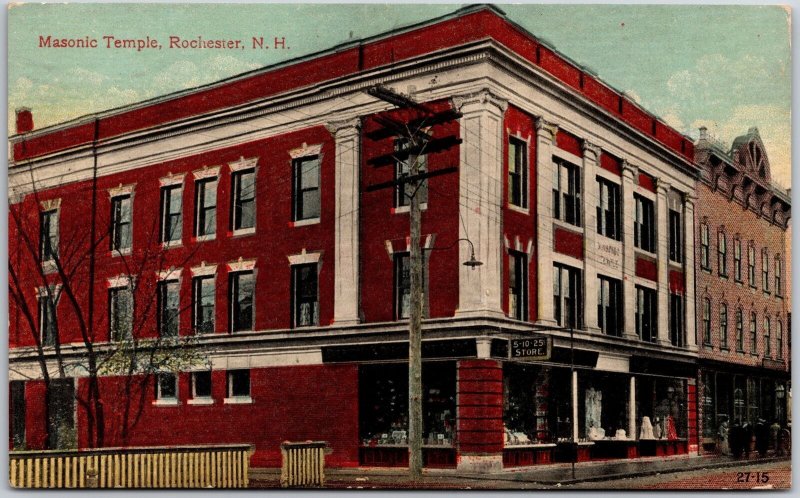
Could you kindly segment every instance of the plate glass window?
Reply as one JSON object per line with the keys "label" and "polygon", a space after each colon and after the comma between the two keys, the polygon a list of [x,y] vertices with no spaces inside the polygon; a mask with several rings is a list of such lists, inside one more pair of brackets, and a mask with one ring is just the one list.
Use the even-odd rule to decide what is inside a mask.
{"label": "plate glass window", "polygon": [[193,278],[193,326],[196,333],[209,333],[214,332],[215,324],[215,316],[214,312],[215,306],[215,285],[214,276],[204,276]]}
{"label": "plate glass window", "polygon": [[112,209],[111,217],[112,221],[111,234],[111,250],[120,251],[131,248],[132,199],[130,195],[113,197],[111,201]]}
{"label": "plate glass window", "polygon": [[293,315],[293,325],[297,327],[314,326],[319,324],[318,276],[317,263],[312,263],[292,266],[292,284],[294,300]]}
{"label": "plate glass window", "polygon": [[599,204],[597,207],[597,229],[598,233],[614,240],[620,240],[621,236],[620,195],[618,185],[605,179],[598,177],[599,191]]}
{"label": "plate glass window", "polygon": [[180,284],[176,279],[172,281],[163,281],[158,283],[158,288],[159,330],[161,337],[177,337],[179,324],[179,290]]}
{"label": "plate glass window", "polygon": [[195,221],[195,234],[197,237],[214,235],[216,231],[216,218],[217,188],[218,182],[215,177],[196,181],[196,193],[195,200],[196,204]]}
{"label": "plate glass window", "polygon": [[183,188],[179,185],[174,185],[161,188],[161,242],[180,241],[182,233],[182,194]]}
{"label": "plate glass window", "polygon": [[636,302],[636,331],[638,336],[642,341],[649,342],[655,342],[657,338],[657,300],[656,291],[652,289],[644,287],[636,286],[637,297]]}
{"label": "plate glass window", "polygon": [[310,156],[293,160],[294,191],[293,193],[294,201],[293,205],[294,221],[320,218],[320,163],[319,156]]}
{"label": "plate glass window", "polygon": [[58,230],[58,210],[51,210],[40,213],[40,261],[54,261],[58,253],[58,243],[59,239]]}
{"label": "plate glass window", "polygon": [[621,336],[622,314],[622,286],[619,280],[603,276],[598,276],[598,325],[603,332],[608,335],[617,337]]}
{"label": "plate glass window", "polygon": [[655,222],[654,203],[650,200],[635,194],[635,207],[634,240],[635,246],[643,250],[653,253],[656,251]]}
{"label": "plate glass window", "polygon": [[110,288],[109,292],[109,313],[110,335],[112,341],[120,341],[129,340],[132,336],[132,312],[133,304],[131,291],[129,287]]}
{"label": "plate glass window", "polygon": [[212,378],[211,371],[196,371],[198,372],[193,372],[191,377],[192,383],[193,398],[205,398],[203,399],[211,398],[212,394]]}
{"label": "plate glass window", "polygon": [[581,226],[581,176],[579,167],[561,159],[554,157],[553,200],[553,216],[557,219],[576,226]]}
{"label": "plate glass window", "polygon": [[254,291],[254,276],[252,271],[245,271],[230,274],[230,296],[231,318],[231,331],[233,332],[253,330],[253,313]]}
{"label": "plate glass window", "polygon": [[509,305],[508,303],[509,316],[517,320],[527,320],[527,296],[528,292],[527,285],[528,280],[527,271],[527,255],[521,252],[515,251],[509,251]]}
{"label": "plate glass window", "polygon": [[527,146],[527,142],[514,137],[510,137],[508,145],[508,194],[509,204],[525,209],[528,207],[528,194],[527,177],[528,173]]}
{"label": "plate glass window", "polygon": [[250,397],[250,370],[232,370],[228,372],[227,379],[227,390],[229,398],[245,398]]}
{"label": "plate glass window", "polygon": [[[409,206],[413,195],[420,195],[420,203],[427,203],[428,199],[427,186],[427,180],[422,180],[419,185],[412,183],[406,183],[398,184],[395,188],[395,207]],[[411,172],[410,162],[412,158],[406,152],[409,146],[408,140],[403,138],[395,140],[394,145],[394,149],[397,159],[395,162],[395,181],[409,176]],[[420,175],[427,171],[427,155],[421,154],[417,156],[417,163]]]}
{"label": "plate glass window", "polygon": [[233,191],[232,204],[232,225],[234,230],[250,229],[255,227],[255,195],[256,191],[255,174],[255,170],[251,169],[249,170],[237,171],[232,174]]}
{"label": "plate glass window", "polygon": [[50,295],[50,293],[46,293],[38,298],[39,317],[40,329],[40,339],[43,346],[52,346],[56,344],[57,330],[55,296]]}

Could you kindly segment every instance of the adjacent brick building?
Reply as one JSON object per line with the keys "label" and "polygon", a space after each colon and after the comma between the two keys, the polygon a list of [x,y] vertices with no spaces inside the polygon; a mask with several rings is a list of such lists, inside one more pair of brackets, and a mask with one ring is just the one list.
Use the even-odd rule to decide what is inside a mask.
{"label": "adjacent brick building", "polygon": [[711,447],[723,421],[755,424],[759,418],[786,425],[789,397],[790,333],[789,316],[791,304],[787,294],[790,276],[786,264],[790,254],[787,232],[791,212],[790,195],[772,183],[769,162],[757,129],[753,128],[735,140],[729,149],[711,138],[703,127],[696,148],[696,159],[702,173],[697,189],[696,257],[698,262],[697,283],[697,312],[701,395],[702,431],[704,446]]}

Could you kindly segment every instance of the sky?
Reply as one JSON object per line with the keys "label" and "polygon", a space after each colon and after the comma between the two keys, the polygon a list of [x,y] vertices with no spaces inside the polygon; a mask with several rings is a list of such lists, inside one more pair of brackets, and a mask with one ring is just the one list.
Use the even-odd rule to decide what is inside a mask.
{"label": "sky", "polygon": [[[460,7],[454,4],[298,4],[17,4],[8,10],[8,127],[13,132],[14,108],[31,107],[37,128],[198,85],[321,50],[354,38],[361,38],[448,13]],[[585,5],[499,5],[513,21],[554,45],[558,51],[595,72],[607,83],[624,92],[683,133],[696,138],[702,125],[728,148],[733,139],[755,126],[759,129],[771,165],[773,181],[785,188],[790,187],[791,159],[790,131],[791,81],[790,14],[780,6]],[[242,39],[248,46],[246,50],[167,49],[171,35],[187,39]],[[166,49],[106,48],[105,35],[123,39],[151,37]],[[39,46],[45,38],[89,38],[98,40],[98,48],[51,48]],[[266,39],[285,38],[285,48],[252,51],[249,46],[252,36]]]}

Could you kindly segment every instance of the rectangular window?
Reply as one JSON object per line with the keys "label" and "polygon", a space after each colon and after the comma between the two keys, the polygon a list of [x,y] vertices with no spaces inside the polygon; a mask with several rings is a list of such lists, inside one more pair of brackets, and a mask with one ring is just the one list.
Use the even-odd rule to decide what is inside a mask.
{"label": "rectangular window", "polygon": [[182,233],[182,194],[183,190],[180,185],[172,185],[161,188],[161,243],[165,242],[180,241]]}
{"label": "rectangular window", "polygon": [[45,294],[38,298],[40,333],[40,338],[42,346],[53,346],[56,342],[57,334],[55,296]]}
{"label": "rectangular window", "polygon": [[410,274],[410,258],[409,253],[395,253],[394,256],[395,310],[395,316],[397,320],[409,318],[410,314],[411,299]]}
{"label": "rectangular window", "polygon": [[700,263],[702,269],[710,270],[710,260],[709,237],[709,228],[707,224],[703,223],[700,227]]}
{"label": "rectangular window", "polygon": [[561,159],[554,157],[553,212],[553,217],[576,226],[581,226],[581,176],[579,167]]}
{"label": "rectangular window", "polygon": [[755,276],[756,272],[755,268],[756,262],[756,251],[754,246],[752,242],[748,246],[748,282],[751,287],[756,287],[756,283]]}
{"label": "rectangular window", "polygon": [[719,327],[720,345],[720,349],[724,350],[728,350],[728,312],[727,305],[723,302],[720,306],[720,318]]}
{"label": "rectangular window", "polygon": [[742,249],[741,240],[737,238],[734,241],[734,277],[736,282],[742,282]]}
{"label": "rectangular window", "polygon": [[229,277],[230,293],[230,332],[249,331],[253,330],[253,313],[254,291],[254,275],[252,271],[231,273]]}
{"label": "rectangular window", "polygon": [[195,236],[200,237],[208,237],[216,234],[216,220],[217,188],[218,182],[217,178],[207,178],[199,180],[195,183],[195,204],[196,208],[195,215]]}
{"label": "rectangular window", "polygon": [[132,317],[133,303],[130,287],[126,287],[109,288],[109,313],[110,335],[112,341],[122,341],[131,339],[132,335]]}
{"label": "rectangular window", "polygon": [[206,399],[212,397],[212,378],[211,371],[198,371],[192,373],[191,382],[192,380],[192,397],[196,400],[201,398]]}
{"label": "rectangular window", "polygon": [[775,271],[775,292],[776,296],[783,296],[782,279],[782,262],[779,256],[777,254],[774,259],[775,268],[774,273]]}
{"label": "rectangular window", "polygon": [[711,301],[707,298],[703,298],[702,322],[703,344],[707,346],[711,346]]}
{"label": "rectangular window", "polygon": [[176,280],[172,281],[162,281],[158,283],[158,326],[161,337],[177,337],[179,332],[179,282]]}
{"label": "rectangular window", "polygon": [[736,347],[738,352],[744,352],[743,331],[743,313],[741,309],[737,309],[736,316]]}
{"label": "rectangular window", "polygon": [[177,400],[178,389],[177,376],[172,373],[161,373],[156,376],[156,400],[166,400],[173,401]]}
{"label": "rectangular window", "polygon": [[780,320],[777,322],[776,345],[777,360],[783,360],[783,324]]}
{"label": "rectangular window", "polygon": [[656,253],[656,242],[655,219],[654,203],[650,200],[635,194],[635,214],[634,237],[635,246],[641,249],[652,253]]}
{"label": "rectangular window", "polygon": [[669,210],[669,260],[680,263],[683,257],[683,246],[682,229],[681,216],[680,212],[673,210]]}
{"label": "rectangular window", "polygon": [[320,165],[319,156],[310,156],[293,160],[293,200],[293,220],[297,221],[320,218]]}
{"label": "rectangular window", "polygon": [[124,195],[115,197],[111,199],[112,210],[111,217],[112,221],[111,234],[111,251],[123,251],[131,248],[132,203],[131,195]]}
{"label": "rectangular window", "polygon": [[250,370],[232,370],[227,372],[227,393],[229,398],[250,398]]}
{"label": "rectangular window", "polygon": [[755,312],[751,312],[750,317],[750,352],[753,356],[758,354],[757,347],[757,317]]}
{"label": "rectangular window", "polygon": [[195,277],[193,280],[193,326],[195,333],[213,333],[215,328],[215,282],[213,274],[212,276]]}
{"label": "rectangular window", "polygon": [[720,276],[724,277],[728,277],[727,266],[727,241],[725,233],[719,230],[718,235],[718,271]]}
{"label": "rectangular window", "polygon": [[553,280],[554,288],[554,310],[556,320],[559,326],[581,329],[583,325],[582,279],[580,270],[559,264],[554,264],[553,270],[554,270]]}
{"label": "rectangular window", "polygon": [[524,321],[528,319],[527,309],[528,293],[527,285],[528,281],[527,255],[521,252],[511,250],[509,253],[509,264],[508,313],[509,317],[519,320]]}
{"label": "rectangular window", "polygon": [[249,170],[237,171],[232,174],[232,226],[234,231],[238,230],[251,229],[255,227],[255,197],[256,191],[255,174],[255,170],[251,169]]}
{"label": "rectangular window", "polygon": [[599,177],[597,179],[599,186],[599,203],[597,207],[597,229],[598,233],[614,240],[621,240],[621,228],[620,191],[619,185]]}
{"label": "rectangular window", "polygon": [[649,342],[656,342],[657,338],[657,298],[656,291],[652,289],[644,287],[636,286],[637,299],[636,300],[636,331],[638,336],[642,341]]}
{"label": "rectangular window", "polygon": [[315,326],[319,324],[318,276],[318,267],[316,263],[312,263],[292,266],[293,321],[293,327]]}
{"label": "rectangular window", "polygon": [[52,210],[40,213],[40,262],[54,261],[58,253],[59,232],[58,229],[58,210]]}
{"label": "rectangular window", "polygon": [[605,334],[617,337],[621,336],[622,332],[621,328],[622,324],[622,286],[621,281],[602,276],[598,276],[598,326]]}
{"label": "rectangular window", "polygon": [[[428,184],[427,180],[423,180],[419,185],[419,189],[415,183],[404,183],[395,187],[394,194],[394,207],[411,206],[411,199],[415,194],[420,196],[419,200],[420,204],[428,203]],[[411,159],[405,152],[408,147],[408,140],[404,138],[398,138],[394,143],[395,154],[398,154],[398,158],[394,164],[394,179],[399,180],[408,176],[411,174]],[[428,157],[425,153],[417,156],[417,164],[420,174],[425,173],[428,169]]]}
{"label": "rectangular window", "polygon": [[762,251],[762,290],[765,292],[769,292],[769,262],[768,253],[765,247]]}
{"label": "rectangular window", "polygon": [[765,316],[763,326],[764,357],[770,358],[772,354],[771,347],[771,324],[769,318]]}
{"label": "rectangular window", "polygon": [[508,152],[508,195],[509,203],[527,210],[528,204],[528,182],[527,177],[528,173],[527,144],[526,142],[514,137],[509,137]]}
{"label": "rectangular window", "polygon": [[671,344],[678,347],[683,347],[685,343],[684,322],[684,309],[683,296],[679,294],[670,294],[669,299],[670,310],[669,324]]}

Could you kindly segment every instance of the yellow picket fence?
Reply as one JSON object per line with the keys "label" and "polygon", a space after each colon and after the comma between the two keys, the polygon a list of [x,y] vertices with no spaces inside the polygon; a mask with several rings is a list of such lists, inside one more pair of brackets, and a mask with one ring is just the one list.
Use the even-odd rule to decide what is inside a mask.
{"label": "yellow picket fence", "polygon": [[328,447],[327,442],[319,442],[308,441],[295,443],[285,442],[281,444],[282,463],[280,483],[282,487],[324,487],[325,476],[324,472],[325,464],[325,454]]}
{"label": "yellow picket fence", "polygon": [[217,445],[205,446],[111,448],[64,451],[34,451],[10,452],[10,485],[17,488],[242,488],[248,487],[249,462],[253,449],[251,445]]}

